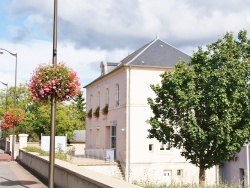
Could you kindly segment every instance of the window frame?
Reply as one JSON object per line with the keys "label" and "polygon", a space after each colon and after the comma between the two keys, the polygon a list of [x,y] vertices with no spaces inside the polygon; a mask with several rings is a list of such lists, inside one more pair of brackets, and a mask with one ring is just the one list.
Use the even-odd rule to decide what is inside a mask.
{"label": "window frame", "polygon": [[118,83],[117,83],[115,87],[115,100],[116,98],[115,104],[116,102],[116,107],[120,105],[120,87]]}

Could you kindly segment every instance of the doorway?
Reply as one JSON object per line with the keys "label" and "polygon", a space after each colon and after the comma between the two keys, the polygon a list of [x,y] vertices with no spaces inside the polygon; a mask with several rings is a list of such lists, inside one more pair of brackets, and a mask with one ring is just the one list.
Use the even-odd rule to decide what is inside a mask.
{"label": "doorway", "polygon": [[116,160],[116,126],[111,126],[111,149],[115,150],[114,151],[114,160]]}
{"label": "doorway", "polygon": [[163,175],[163,182],[167,184],[167,185],[171,185],[172,175],[172,171],[170,170],[164,170]]}

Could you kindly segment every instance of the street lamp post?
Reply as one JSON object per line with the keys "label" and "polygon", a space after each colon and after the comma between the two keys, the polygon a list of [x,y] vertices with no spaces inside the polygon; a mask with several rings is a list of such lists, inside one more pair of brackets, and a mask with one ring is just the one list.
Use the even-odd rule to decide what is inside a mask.
{"label": "street lamp post", "polygon": [[[54,188],[54,173],[55,155],[55,132],[56,108],[56,101],[55,92],[54,92],[51,97],[51,118],[50,137],[50,151],[49,162],[50,160],[49,169],[49,188]],[[54,0],[54,14],[53,33],[53,49],[52,58],[53,66],[56,66],[57,64],[57,14],[58,0]]]}
{"label": "street lamp post", "polygon": [[[1,48],[0,49],[0,54],[3,54],[2,50],[3,51],[4,51],[15,57],[16,57],[15,68],[15,82],[14,97],[14,108],[16,108],[16,89],[17,85],[16,87],[17,81],[17,53],[12,53],[9,51],[5,49]],[[11,160],[14,161],[15,159],[14,155],[15,143],[15,122],[12,129],[12,145]]]}

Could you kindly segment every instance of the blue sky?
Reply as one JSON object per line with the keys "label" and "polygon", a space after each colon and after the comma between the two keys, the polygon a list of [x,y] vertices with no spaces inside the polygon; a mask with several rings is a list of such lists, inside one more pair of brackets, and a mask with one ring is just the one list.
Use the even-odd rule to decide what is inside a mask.
{"label": "blue sky", "polygon": [[[240,0],[234,0],[220,1],[212,0],[208,1],[192,0],[135,0],[131,1],[123,0],[93,0],[89,1],[85,0],[58,0],[58,62],[64,62],[70,67],[76,70],[83,86],[87,84],[100,75],[100,69],[99,65],[101,61],[106,61],[119,62],[128,54],[145,44],[153,40],[156,36],[168,43],[191,55],[200,46],[213,42],[224,35],[227,31],[234,32],[235,36],[242,29],[247,29],[250,33],[250,1]],[[52,59],[52,42],[53,8],[54,2],[50,0],[36,1],[38,0],[0,0],[0,47],[18,54],[18,83],[23,83],[28,82],[34,69],[41,63],[51,63]],[[9,85],[14,85],[14,57],[4,53],[0,58],[0,81],[9,83]],[[5,88],[0,83],[0,89]]]}

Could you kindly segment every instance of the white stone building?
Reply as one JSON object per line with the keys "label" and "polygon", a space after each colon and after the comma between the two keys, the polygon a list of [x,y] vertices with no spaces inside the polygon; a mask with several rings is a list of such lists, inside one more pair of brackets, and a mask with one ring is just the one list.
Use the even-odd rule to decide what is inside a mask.
{"label": "white stone building", "polygon": [[[159,39],[155,39],[126,57],[120,63],[107,63],[101,62],[101,76],[85,86],[86,90],[86,112],[93,116],[86,119],[86,152],[93,150],[97,151],[105,149],[114,149],[114,156],[115,160],[120,162],[123,170],[126,181],[130,182],[134,180],[141,181],[147,180],[147,181],[171,183],[198,183],[198,177],[199,169],[184,159],[180,154],[180,150],[163,145],[156,140],[147,138],[150,126],[146,121],[152,116],[152,112],[147,102],[147,97],[154,97],[154,94],[150,87],[151,84],[160,83],[160,75],[165,71],[169,71],[173,70],[174,66],[180,59],[186,62],[190,60],[189,56],[172,46]],[[218,169],[213,168],[207,171],[207,183],[212,184],[216,182]],[[108,114],[102,113],[108,109]]]}

